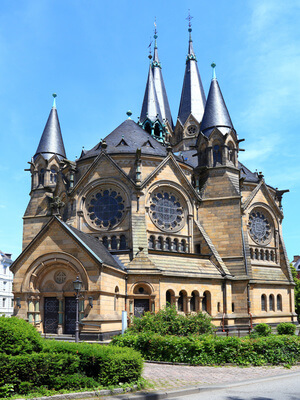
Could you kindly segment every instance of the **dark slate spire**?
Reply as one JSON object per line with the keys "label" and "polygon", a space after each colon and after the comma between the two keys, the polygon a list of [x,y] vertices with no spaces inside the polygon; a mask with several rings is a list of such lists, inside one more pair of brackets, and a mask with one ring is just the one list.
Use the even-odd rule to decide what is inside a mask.
{"label": "dark slate spire", "polygon": [[46,124],[41,138],[36,152],[34,159],[40,154],[46,159],[50,159],[53,155],[57,155],[60,159],[66,158],[66,155],[63,141],[59,121],[56,106],[55,98],[58,95],[53,94],[54,99],[53,106],[51,110]]}
{"label": "dark slate spire", "polygon": [[171,127],[173,130],[173,122],[167,96],[161,69],[161,64],[159,60],[157,46],[157,36],[156,23],[155,25],[155,32],[154,37],[155,41],[154,50],[154,55],[152,65],[152,69],[155,89],[156,93],[161,114],[162,121],[160,122],[164,123],[164,120],[168,120]]}
{"label": "dark slate spire", "polygon": [[191,113],[199,123],[201,122],[203,115],[206,102],[206,98],[202,83],[199,72],[197,64],[197,60],[193,48],[193,44],[191,36],[192,29],[190,20],[191,18],[189,15],[189,42],[188,53],[186,61],[186,66],[181,97],[178,115],[179,120],[183,126]]}
{"label": "dark slate spire", "polygon": [[142,108],[141,114],[139,120],[142,124],[148,117],[151,121],[155,121],[157,119],[161,119],[161,114],[157,97],[154,85],[153,75],[152,68],[151,64],[150,64],[147,82],[145,92]]}
{"label": "dark slate spire", "polygon": [[213,77],[211,83],[210,88],[202,121],[201,126],[201,130],[204,135],[209,136],[213,129],[216,127],[224,134],[228,132],[228,130],[234,129],[231,119],[224,100],[215,74],[215,66],[214,62],[212,65],[213,71]]}

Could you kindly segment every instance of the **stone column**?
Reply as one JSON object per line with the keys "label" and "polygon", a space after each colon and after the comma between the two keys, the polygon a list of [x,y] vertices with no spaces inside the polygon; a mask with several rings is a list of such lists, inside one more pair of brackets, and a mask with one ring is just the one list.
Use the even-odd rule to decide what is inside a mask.
{"label": "stone column", "polygon": [[191,312],[191,301],[192,297],[190,296],[189,296],[187,298],[187,310],[186,310],[189,315]]}

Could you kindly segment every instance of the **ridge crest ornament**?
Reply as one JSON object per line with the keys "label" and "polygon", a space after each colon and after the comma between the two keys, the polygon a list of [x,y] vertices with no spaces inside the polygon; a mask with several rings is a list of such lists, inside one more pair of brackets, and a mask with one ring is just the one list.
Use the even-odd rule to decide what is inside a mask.
{"label": "ridge crest ornament", "polygon": [[264,214],[262,211],[261,211],[256,210],[252,211],[249,217],[249,229],[250,235],[254,242],[261,245],[265,245],[269,243],[271,239],[272,235],[272,232],[271,225],[268,219]]}

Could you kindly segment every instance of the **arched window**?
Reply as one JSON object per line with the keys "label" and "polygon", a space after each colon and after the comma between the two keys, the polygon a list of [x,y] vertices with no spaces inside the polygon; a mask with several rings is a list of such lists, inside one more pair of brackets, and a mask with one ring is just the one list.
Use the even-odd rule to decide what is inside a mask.
{"label": "arched window", "polygon": [[43,185],[42,186],[44,185],[44,181],[45,171],[44,169],[40,169],[39,174],[39,185]]}
{"label": "arched window", "polygon": [[261,310],[263,311],[267,311],[267,300],[266,295],[263,294],[261,297]]}
{"label": "arched window", "polygon": [[213,166],[216,166],[217,163],[222,164],[222,158],[221,149],[219,145],[214,145],[213,148]]}
{"label": "arched window", "polygon": [[278,294],[277,297],[277,311],[282,311],[282,298],[280,294]]}
{"label": "arched window", "polygon": [[111,239],[111,249],[113,250],[117,250],[117,241],[116,236],[112,236]]}
{"label": "arched window", "polygon": [[270,256],[271,261],[274,261],[275,257],[274,256],[274,251],[272,250],[271,249]]}
{"label": "arched window", "polygon": [[57,172],[55,168],[53,167],[51,167],[50,172],[50,183],[52,183],[52,184],[57,182]]}
{"label": "arched window", "polygon": [[171,239],[169,238],[167,238],[165,242],[165,250],[166,250],[170,251],[171,249]]}
{"label": "arched window", "polygon": [[205,291],[203,294],[202,303],[202,311],[206,311],[207,313],[211,314],[211,296],[209,291]]}
{"label": "arched window", "polygon": [[114,303],[114,311],[117,311],[118,309],[118,303],[119,293],[119,289],[117,285],[115,288]]}
{"label": "arched window", "polygon": [[159,124],[155,124],[154,129],[154,134],[156,137],[160,137],[160,129]]}
{"label": "arched window", "polygon": [[274,302],[274,296],[271,294],[269,297],[269,310],[271,311],[275,311]]}
{"label": "arched window", "polygon": [[169,306],[172,304],[172,296],[173,292],[172,294],[171,290],[167,290],[166,295],[166,305]]}
{"label": "arched window", "polygon": [[126,241],[126,237],[125,235],[121,235],[120,238],[120,245],[119,249],[121,250],[125,250],[127,248]]}
{"label": "arched window", "polygon": [[149,122],[148,121],[145,125],[144,129],[146,129],[144,130],[150,134],[151,134],[151,126]]}
{"label": "arched window", "polygon": [[265,260],[268,261],[269,261],[270,257],[269,252],[269,250],[266,250],[265,255]]}
{"label": "arched window", "polygon": [[258,260],[259,258],[259,253],[258,249],[255,249],[255,259]]}
{"label": "arched window", "polygon": [[232,142],[230,142],[228,146],[228,157],[229,161],[231,161],[234,165],[235,161],[235,156],[234,147]]}
{"label": "arched window", "polygon": [[152,234],[149,238],[148,245],[149,249],[155,249],[155,238]]}
{"label": "arched window", "polygon": [[180,291],[178,301],[178,311],[185,312],[186,310],[186,292],[184,291]]}
{"label": "arched window", "polygon": [[254,253],[252,248],[250,248],[250,258],[253,259],[254,257]]}
{"label": "arched window", "polygon": [[174,246],[174,251],[179,251],[179,246],[178,239],[174,239],[174,244],[173,248]]}
{"label": "arched window", "polygon": [[106,236],[102,238],[102,242],[105,247],[108,248],[108,239]]}
{"label": "arched window", "polygon": [[261,248],[260,253],[260,260],[264,260],[264,252]]}
{"label": "arched window", "polygon": [[199,297],[199,295],[197,291],[193,291],[192,294],[190,302],[190,310],[191,312],[195,312],[198,311]]}
{"label": "arched window", "polygon": [[158,242],[157,240],[156,248],[159,250],[163,250],[163,239],[160,235],[160,237],[158,237]]}
{"label": "arched window", "polygon": [[183,252],[187,252],[186,240],[182,239],[181,242],[181,251]]}

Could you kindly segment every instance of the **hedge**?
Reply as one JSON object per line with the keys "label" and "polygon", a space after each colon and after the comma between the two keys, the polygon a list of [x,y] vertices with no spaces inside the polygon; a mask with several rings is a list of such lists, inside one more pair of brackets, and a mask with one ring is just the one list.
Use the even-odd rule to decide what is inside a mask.
{"label": "hedge", "polygon": [[228,363],[239,365],[261,365],[270,364],[274,365],[283,364],[293,364],[300,361],[300,339],[294,336],[273,336],[254,338],[199,336],[182,337],[142,333],[140,334],[127,334],[114,338],[111,345],[125,346],[135,348],[133,349],[140,351],[145,360],[185,363],[193,365],[220,365]]}
{"label": "hedge", "polygon": [[112,347],[95,344],[81,343],[78,344],[74,343],[51,341],[47,341],[44,345],[44,352],[72,354],[79,356],[79,372],[84,373],[86,376],[91,377],[98,381],[100,385],[107,386],[122,383],[127,383],[138,380],[141,376],[143,364],[142,358],[140,354],[132,349],[126,348]]}

